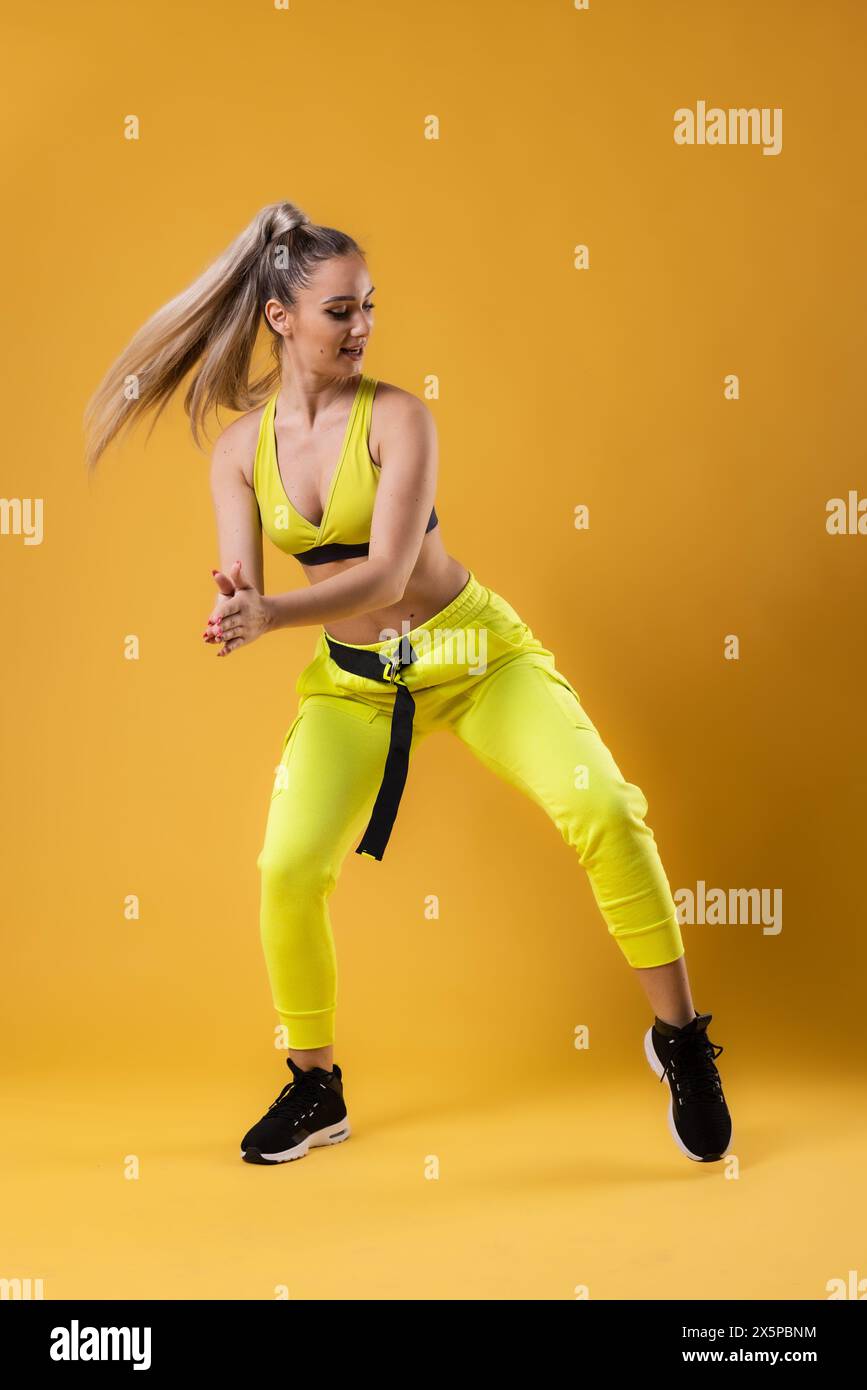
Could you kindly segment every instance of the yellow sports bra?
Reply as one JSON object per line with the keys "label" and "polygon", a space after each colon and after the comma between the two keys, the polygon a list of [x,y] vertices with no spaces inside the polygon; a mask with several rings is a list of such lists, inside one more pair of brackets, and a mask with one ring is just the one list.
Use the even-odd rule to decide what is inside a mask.
{"label": "yellow sports bra", "polygon": [[[280,550],[296,556],[302,564],[315,564],[369,553],[370,530],[380,470],[371,458],[368,446],[373,397],[377,383],[375,378],[362,375],[357,386],[341,450],[330,485],[321,522],[317,527],[297,511],[286,494],[279,471],[274,423],[279,388],[268,400],[262,413],[254,461],[253,480],[263,531]],[[439,523],[434,506],[426,528],[426,533]]]}

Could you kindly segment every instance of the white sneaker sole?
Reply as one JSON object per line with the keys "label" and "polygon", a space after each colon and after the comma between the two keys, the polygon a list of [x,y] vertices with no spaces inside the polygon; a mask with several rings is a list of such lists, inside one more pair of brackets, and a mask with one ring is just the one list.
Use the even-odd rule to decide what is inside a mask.
{"label": "white sneaker sole", "polygon": [[[689,1158],[697,1162],[716,1161],[703,1159],[700,1155],[693,1154],[686,1146],[680,1136],[674,1123],[673,1110],[674,1097],[669,1080],[665,1078],[669,1091],[668,1126],[671,1134],[678,1148]],[[644,1041],[644,1047],[646,1058],[655,1075],[660,1078],[664,1075],[664,1069],[656,1053],[652,1039],[652,1026],[648,1028]],[[724,1153],[730,1152],[733,1136],[733,1130],[725,1149]]]}
{"label": "white sneaker sole", "polygon": [[241,1157],[246,1158],[248,1153],[257,1152],[262,1163],[275,1163],[288,1162],[305,1156],[311,1147],[328,1146],[342,1142],[350,1136],[351,1131],[347,1115],[341,1120],[312,1134],[299,1144],[285,1151],[270,1153],[263,1152],[252,1147],[248,1150],[240,1149]]}

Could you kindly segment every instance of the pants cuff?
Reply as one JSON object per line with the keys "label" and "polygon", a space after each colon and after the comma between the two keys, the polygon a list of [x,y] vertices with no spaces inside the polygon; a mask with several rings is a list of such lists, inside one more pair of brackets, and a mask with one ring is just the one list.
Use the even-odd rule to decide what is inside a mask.
{"label": "pants cuff", "polygon": [[288,1013],[278,1010],[280,1021],[286,1030],[289,1048],[295,1050],[317,1049],[333,1045],[334,1033],[335,1008],[303,1013]]}
{"label": "pants cuff", "polygon": [[635,968],[645,968],[671,963],[685,954],[685,948],[675,914],[661,922],[647,927],[628,931],[612,933],[629,965]]}

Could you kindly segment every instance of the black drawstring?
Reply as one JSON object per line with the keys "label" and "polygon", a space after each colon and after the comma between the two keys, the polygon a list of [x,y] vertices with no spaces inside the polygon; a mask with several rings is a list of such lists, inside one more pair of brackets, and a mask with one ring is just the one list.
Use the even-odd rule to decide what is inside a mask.
{"label": "black drawstring", "polygon": [[378,651],[364,650],[337,642],[325,633],[332,658],[341,669],[371,679],[395,685],[395,701],[392,716],[390,738],[383,776],[367,827],[355,852],[378,860],[382,859],[391,833],[407,777],[412,736],[415,703],[411,693],[401,678],[401,670],[419,659],[407,636],[403,635],[396,653],[384,663]]}

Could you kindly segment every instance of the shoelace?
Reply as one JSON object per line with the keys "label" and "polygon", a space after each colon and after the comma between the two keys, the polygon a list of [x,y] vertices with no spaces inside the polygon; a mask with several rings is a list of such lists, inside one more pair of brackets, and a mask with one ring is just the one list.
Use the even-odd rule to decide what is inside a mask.
{"label": "shoelace", "polygon": [[282,1089],[278,1097],[269,1107],[268,1114],[273,1113],[300,1120],[306,1117],[319,1102],[314,1096],[316,1089],[325,1085],[314,1078],[302,1077],[290,1082]]}
{"label": "shoelace", "polygon": [[660,1083],[668,1074],[677,1091],[679,1100],[685,1102],[701,1099],[722,1099],[722,1090],[719,1076],[714,1060],[725,1049],[720,1045],[714,1045],[703,1032],[674,1040],[670,1045],[670,1054],[664,1065]]}

